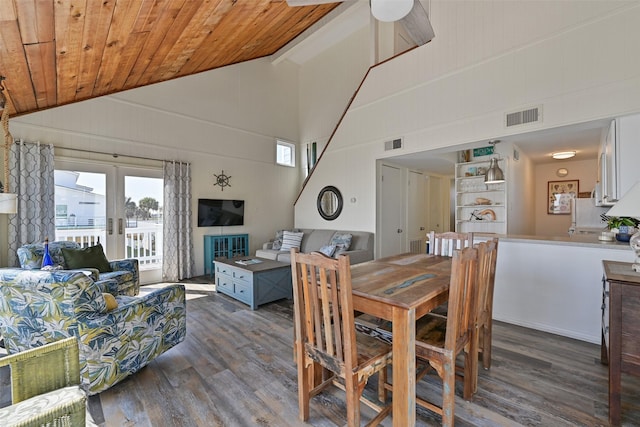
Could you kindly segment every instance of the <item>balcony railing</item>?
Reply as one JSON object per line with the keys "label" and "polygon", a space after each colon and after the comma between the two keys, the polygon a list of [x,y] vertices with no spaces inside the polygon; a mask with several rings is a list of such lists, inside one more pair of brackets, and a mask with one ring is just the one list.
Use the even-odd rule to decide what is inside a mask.
{"label": "balcony railing", "polygon": [[[160,269],[162,264],[163,242],[162,224],[145,223],[141,221],[136,228],[125,228],[125,258],[137,258],[139,261],[140,269]],[[95,245],[99,242],[106,242],[106,232],[104,228],[77,228],[60,228],[56,229],[56,240],[73,241],[79,243],[82,247],[86,247]]]}

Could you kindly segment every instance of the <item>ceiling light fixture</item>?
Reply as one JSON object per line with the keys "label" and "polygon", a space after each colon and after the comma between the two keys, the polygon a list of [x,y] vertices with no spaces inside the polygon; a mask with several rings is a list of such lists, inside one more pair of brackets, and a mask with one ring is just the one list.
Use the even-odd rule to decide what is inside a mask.
{"label": "ceiling light fixture", "polygon": [[552,158],[557,159],[566,159],[574,157],[576,155],[576,151],[565,151],[563,152],[557,152],[552,154]]}
{"label": "ceiling light fixture", "polygon": [[[496,157],[492,157],[490,163],[490,165],[486,172],[484,181],[486,185],[487,184],[501,183],[505,181],[504,174],[498,165],[498,160]],[[495,153],[495,145],[501,141],[497,140],[492,140],[487,142],[494,147],[494,155]]]}
{"label": "ceiling light fixture", "polygon": [[377,20],[385,22],[393,22],[404,18],[411,10],[414,4],[414,0],[370,0],[371,13]]}

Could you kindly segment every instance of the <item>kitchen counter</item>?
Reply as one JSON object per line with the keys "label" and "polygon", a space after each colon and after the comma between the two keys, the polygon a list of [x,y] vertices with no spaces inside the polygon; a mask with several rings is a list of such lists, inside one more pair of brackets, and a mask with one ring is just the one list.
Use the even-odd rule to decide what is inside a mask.
{"label": "kitchen counter", "polygon": [[515,235],[474,234],[474,241],[490,237],[499,237],[495,284],[493,318],[498,320],[598,344],[600,340],[602,291],[602,260],[632,262],[635,256],[628,243],[614,241],[604,242],[598,241],[598,234],[584,234],[562,237]]}
{"label": "kitchen counter", "polygon": [[[597,234],[575,234],[571,236],[540,236],[518,235],[507,235],[499,236],[501,241],[512,241],[527,242],[541,244],[589,247],[604,249],[611,249],[630,250],[628,242],[618,242],[617,240],[609,241],[600,241]],[[489,238],[490,234],[478,234],[479,237],[485,236]]]}

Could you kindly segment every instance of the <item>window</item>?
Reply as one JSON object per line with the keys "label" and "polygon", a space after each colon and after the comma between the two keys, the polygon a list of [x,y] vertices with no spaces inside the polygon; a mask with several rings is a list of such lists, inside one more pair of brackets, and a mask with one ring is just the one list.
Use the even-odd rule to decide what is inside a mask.
{"label": "window", "polygon": [[295,145],[291,143],[285,142],[277,139],[277,154],[276,163],[284,166],[295,167]]}

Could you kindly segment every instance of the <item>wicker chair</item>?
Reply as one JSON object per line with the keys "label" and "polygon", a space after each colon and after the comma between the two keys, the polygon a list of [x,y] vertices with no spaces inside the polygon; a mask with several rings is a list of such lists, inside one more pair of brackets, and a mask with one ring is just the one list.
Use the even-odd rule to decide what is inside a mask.
{"label": "wicker chair", "polygon": [[87,396],[80,386],[79,352],[77,339],[73,337],[1,358],[0,366],[9,366],[11,371],[11,385],[12,405],[0,409],[0,425],[8,427],[13,426],[27,427],[32,426],[75,426],[94,425],[90,418],[87,423],[86,410]]}

